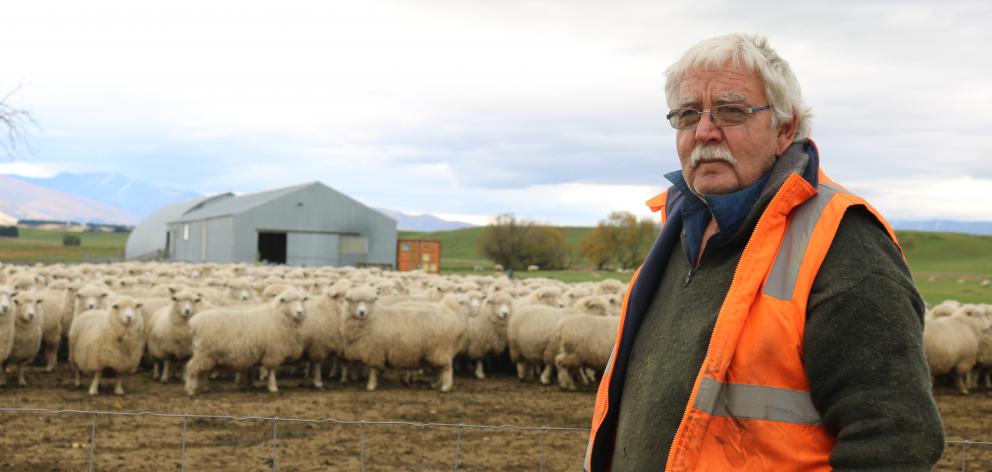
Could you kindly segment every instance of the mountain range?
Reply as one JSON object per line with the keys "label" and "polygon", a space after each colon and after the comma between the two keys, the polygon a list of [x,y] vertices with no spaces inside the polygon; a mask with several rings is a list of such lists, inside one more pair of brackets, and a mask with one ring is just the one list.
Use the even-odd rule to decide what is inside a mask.
{"label": "mountain range", "polygon": [[[134,225],[156,210],[173,203],[202,196],[196,193],[174,189],[132,179],[116,174],[97,173],[87,174],[62,173],[46,179],[13,175],[0,175],[0,213],[19,219],[66,221]],[[926,220],[896,220],[889,221],[895,229],[934,232],[951,232],[992,236],[992,222],[959,221],[938,219]],[[428,214],[412,215],[389,209],[376,209],[397,220],[399,230],[425,232],[454,230],[474,226],[468,223],[447,220]]]}
{"label": "mountain range", "polygon": [[[90,174],[61,173],[53,177],[41,178],[12,175],[0,175],[0,213],[19,219],[65,221],[133,225],[160,208],[178,202],[202,196],[197,193],[174,189],[132,179],[116,174],[95,173]],[[397,211],[379,208],[378,210],[397,220],[399,231],[439,231],[457,229],[473,226],[467,223],[449,221],[430,215],[410,215]]]}

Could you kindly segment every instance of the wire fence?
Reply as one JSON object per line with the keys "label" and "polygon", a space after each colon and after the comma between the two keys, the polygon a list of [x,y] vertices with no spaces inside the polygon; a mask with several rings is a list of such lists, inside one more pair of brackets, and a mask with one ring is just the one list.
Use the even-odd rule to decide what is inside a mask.
{"label": "wire fence", "polygon": [[[327,424],[359,426],[359,470],[365,472],[367,455],[366,446],[366,427],[374,425],[379,426],[402,426],[420,428],[447,428],[456,430],[453,471],[459,470],[462,458],[462,431],[467,430],[504,430],[520,432],[540,432],[540,449],[539,470],[543,472],[545,468],[545,439],[548,432],[573,432],[588,433],[590,429],[584,428],[538,426],[490,425],[443,423],[426,423],[392,420],[346,420],[330,418],[316,419],[246,416],[186,414],[151,412],[100,411],[92,410],[22,408],[0,408],[0,413],[71,415],[87,415],[91,417],[88,446],[88,471],[95,471],[95,457],[98,417],[148,417],[181,419],[181,433],[179,470],[183,472],[187,470],[187,436],[190,420],[222,420],[271,423],[271,453],[270,462],[272,471],[279,471],[278,451],[279,427],[280,423],[303,424]],[[960,450],[960,471],[977,470],[969,468],[969,451],[978,448],[986,448],[992,452],[992,442],[963,440],[948,440],[946,444],[945,456],[952,449]]]}
{"label": "wire fence", "polygon": [[182,419],[181,432],[179,471],[185,472],[187,465],[187,435],[190,420],[223,420],[271,423],[271,470],[279,471],[278,453],[279,423],[304,424],[327,424],[359,426],[359,465],[361,471],[365,472],[367,455],[366,446],[366,426],[402,426],[420,428],[447,428],[456,430],[456,439],[454,449],[454,464],[452,470],[459,470],[461,463],[462,430],[503,430],[521,432],[540,432],[540,449],[539,470],[545,471],[545,435],[550,432],[575,432],[588,433],[590,429],[584,428],[540,426],[491,425],[443,423],[424,423],[394,420],[346,420],[330,418],[314,419],[270,417],[164,413],[158,412],[139,412],[25,408],[0,408],[0,413],[41,414],[59,414],[87,415],[92,417],[89,434],[88,453],[88,470],[92,472],[95,468],[95,455],[97,431],[97,418],[102,416],[115,417],[148,417]]}

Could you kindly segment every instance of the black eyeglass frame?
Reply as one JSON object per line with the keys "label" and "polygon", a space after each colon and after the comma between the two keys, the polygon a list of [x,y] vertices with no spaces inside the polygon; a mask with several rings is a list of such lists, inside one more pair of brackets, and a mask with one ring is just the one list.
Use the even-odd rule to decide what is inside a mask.
{"label": "black eyeglass frame", "polygon": [[[748,117],[754,113],[762,110],[771,109],[770,105],[749,107],[739,104],[725,104],[702,110],[688,107],[672,109],[666,116],[672,127],[678,130],[690,130],[695,129],[702,120],[703,114],[709,112],[709,116],[712,123],[718,127],[723,127],[738,126],[745,123]],[[732,108],[740,108],[745,114],[743,119],[738,123],[722,123],[717,121],[717,115],[716,110],[723,108]],[[673,119],[677,113],[691,110],[699,113],[699,118],[693,126],[680,128],[678,127]]]}

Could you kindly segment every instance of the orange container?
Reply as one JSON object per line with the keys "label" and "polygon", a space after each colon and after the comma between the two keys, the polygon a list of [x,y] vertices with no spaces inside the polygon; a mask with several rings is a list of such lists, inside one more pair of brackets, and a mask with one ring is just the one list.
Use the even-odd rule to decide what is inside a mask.
{"label": "orange container", "polygon": [[428,273],[440,274],[441,244],[439,240],[397,240],[397,256],[396,258],[398,271],[408,271],[420,269]]}

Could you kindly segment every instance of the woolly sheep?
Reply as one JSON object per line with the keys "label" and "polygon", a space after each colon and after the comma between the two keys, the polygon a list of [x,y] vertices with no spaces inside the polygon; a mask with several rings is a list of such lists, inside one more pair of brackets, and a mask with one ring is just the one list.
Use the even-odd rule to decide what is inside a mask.
{"label": "woolly sheep", "polygon": [[[172,302],[169,306],[163,307],[154,313],[147,328],[147,349],[149,357],[155,362],[153,370],[153,377],[165,384],[170,378],[171,361],[181,362],[189,358],[192,354],[192,336],[188,323],[191,317],[204,308],[204,301],[198,293],[189,289],[177,291],[172,297]],[[159,376],[159,360],[162,364],[162,370]]]}
{"label": "woolly sheep", "polygon": [[377,389],[377,372],[388,367],[411,370],[418,369],[426,364],[438,370],[438,384],[443,393],[451,390],[453,383],[453,359],[463,342],[464,324],[457,314],[445,308],[459,302],[455,301],[453,296],[448,296],[439,303],[427,303],[411,302],[382,307],[376,307],[376,293],[374,289],[363,286],[350,289],[345,295],[346,311],[342,318],[342,332],[344,337],[343,354],[350,359],[363,361],[369,369],[369,376],[366,388],[370,391]]}
{"label": "woolly sheep", "polygon": [[982,332],[990,329],[990,322],[984,317],[971,317],[961,311],[950,316],[933,319],[925,323],[923,334],[924,351],[932,374],[934,376],[953,371],[956,375],[958,391],[962,394],[968,394],[967,385],[971,384],[972,369],[975,364]]}
{"label": "woolly sheep", "polygon": [[133,373],[138,368],[145,346],[143,318],[140,314],[141,305],[132,298],[125,296],[118,296],[109,302],[109,308],[85,311],[76,316],[69,331],[69,362],[76,368],[75,385],[80,386],[80,374],[94,374],[88,393],[97,396],[102,373],[106,369],[112,369],[116,374],[114,392],[117,396],[125,394],[122,384],[124,374]]}
{"label": "woolly sheep", "polygon": [[15,333],[15,310],[12,298],[17,292],[8,286],[0,285],[0,369],[11,352],[13,345]]}
{"label": "woolly sheep", "polygon": [[614,346],[620,318],[589,315],[576,315],[566,317],[559,320],[555,328],[555,336],[557,340],[556,353],[554,360],[558,373],[559,386],[564,389],[575,390],[575,384],[570,374],[570,369],[583,368],[590,368],[601,371],[605,369]]}
{"label": "woolly sheep", "polygon": [[343,291],[332,287],[322,295],[308,302],[305,306],[306,316],[300,329],[303,335],[304,351],[313,371],[313,385],[318,388],[323,388],[322,373],[322,365],[328,357],[340,352],[342,343],[341,324],[341,305],[343,297]]}
{"label": "woolly sheep", "polygon": [[515,303],[517,307],[529,305],[543,305],[553,307],[564,307],[564,304],[560,301],[561,295],[561,291],[555,287],[543,287],[537,289],[522,297],[517,299]]}
{"label": "woolly sheep", "polygon": [[295,289],[291,288],[285,290],[267,303],[259,305],[238,305],[204,310],[189,321],[193,339],[193,354],[186,366],[185,377],[187,394],[193,397],[202,382],[206,391],[206,380],[204,374],[218,367],[226,367],[241,372],[258,365],[268,370],[268,390],[274,393],[278,391],[276,371],[279,366],[300,357],[303,352],[303,336],[300,328],[306,316],[304,305],[308,298]]}
{"label": "woolly sheep", "polygon": [[475,361],[475,376],[480,379],[485,378],[483,359],[488,355],[499,355],[507,348],[507,322],[512,313],[513,303],[513,298],[505,293],[496,293],[486,298],[481,302],[478,314],[469,317],[466,324],[464,354],[471,360]]}
{"label": "woolly sheep", "polygon": [[63,338],[68,338],[71,325],[75,316],[85,311],[90,310],[102,309],[106,308],[108,299],[112,293],[106,286],[94,284],[88,284],[81,287],[75,294],[74,308],[72,313],[64,313],[62,321]]}
{"label": "woolly sheep", "polygon": [[63,331],[68,330],[63,328],[62,321],[65,317],[71,317],[74,303],[72,290],[41,290],[36,293],[42,301],[41,315],[43,319],[41,320],[43,332],[42,349],[44,356],[46,372],[52,372],[57,364],[57,356],[63,335]]}
{"label": "woolly sheep", "polygon": [[517,307],[507,326],[508,346],[511,359],[516,365],[518,378],[524,381],[529,375],[528,366],[537,366],[543,362],[545,366],[540,377],[541,383],[546,384],[550,383],[553,364],[553,353],[546,354],[549,344],[552,340],[554,329],[559,319],[569,314],[576,313],[562,309],[540,305],[526,305]]}
{"label": "woolly sheep", "polygon": [[575,310],[585,314],[597,316],[608,316],[612,313],[612,308],[608,300],[602,296],[596,296],[595,295],[581,298],[574,303],[571,307]]}
{"label": "woolly sheep", "polygon": [[30,363],[37,355],[41,346],[43,322],[42,300],[39,293],[32,291],[18,292],[12,299],[15,320],[14,327],[14,337],[11,350],[0,368],[0,386],[6,386],[6,369],[12,365],[16,368],[18,377],[18,385],[22,387],[27,386],[24,374],[24,365]]}
{"label": "woolly sheep", "polygon": [[958,300],[945,300],[931,309],[930,314],[932,318],[938,318],[952,315],[956,311],[963,305]]}

